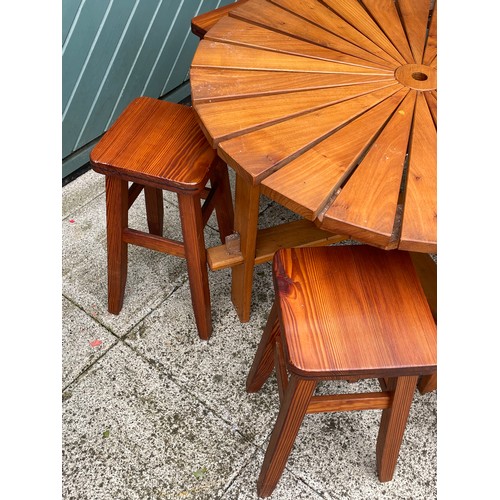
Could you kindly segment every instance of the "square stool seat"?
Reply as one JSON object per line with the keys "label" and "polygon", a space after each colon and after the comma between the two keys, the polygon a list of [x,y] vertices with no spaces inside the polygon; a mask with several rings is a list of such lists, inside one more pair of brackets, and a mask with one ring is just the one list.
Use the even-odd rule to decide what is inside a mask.
{"label": "square stool seat", "polygon": [[114,123],[91,152],[90,158],[93,169],[103,174],[127,177],[129,180],[172,191],[201,191],[205,186],[209,178],[211,165],[217,156],[205,137],[197,122],[193,108],[147,97],[139,97],[131,102]]}
{"label": "square stool seat", "polygon": [[281,321],[287,355],[288,368],[295,373],[308,376],[327,377],[347,375],[351,377],[372,377],[422,374],[435,371],[436,355],[436,327],[425,296],[420,290],[420,284],[408,254],[375,249],[367,246],[342,246],[334,249],[327,247],[319,249],[296,249],[292,251],[282,251],[276,261],[275,279],[281,314]]}

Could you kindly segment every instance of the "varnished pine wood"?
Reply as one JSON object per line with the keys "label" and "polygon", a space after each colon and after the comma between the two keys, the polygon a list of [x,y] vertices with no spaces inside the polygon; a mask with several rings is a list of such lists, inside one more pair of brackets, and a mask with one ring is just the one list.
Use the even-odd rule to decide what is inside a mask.
{"label": "varnished pine wood", "polygon": [[[369,116],[366,126],[374,120],[374,109],[380,109],[379,113],[384,113],[384,121],[392,110],[383,102],[393,103],[392,95],[396,94],[395,99],[401,99],[400,94],[401,86],[391,85],[377,91],[334,104],[304,115],[300,115],[264,128],[221,142],[218,147],[219,153],[231,167],[240,172],[243,177],[253,184],[258,184],[276,173],[268,182],[263,182],[263,186],[269,187],[271,182],[275,190],[286,194],[296,186],[299,191],[311,185],[317,190],[317,182],[296,182],[289,166],[285,178],[280,178],[279,170],[296,159],[299,160],[293,165],[300,165],[295,170],[302,172],[306,167],[309,175],[314,175],[320,168],[308,168],[310,159],[301,160],[302,156],[308,154],[311,150],[316,151],[316,146],[321,149],[330,142],[328,138],[333,132],[357,117]],[[268,154],[270,140],[273,145],[273,154]],[[296,194],[288,197],[292,204]],[[238,165],[249,165],[243,171]],[[331,187],[332,182],[327,182],[326,186]],[[336,144],[336,151],[342,146]],[[335,143],[339,142],[336,135]]]}
{"label": "varnished pine wood", "polygon": [[429,9],[431,4],[431,0],[423,0],[419,1],[411,0],[398,0],[398,5],[402,18],[403,23],[416,64],[421,64],[425,48],[425,44],[427,37],[427,27],[429,16]]}
{"label": "varnished pine wood", "polygon": [[247,392],[253,393],[259,391],[264,383],[269,377],[274,367],[274,345],[280,333],[280,329],[278,315],[278,305],[276,301],[272,305],[260,342],[247,378],[246,387]]}
{"label": "varnished pine wood", "polygon": [[136,200],[137,198],[143,190],[145,186],[137,183],[132,183],[129,188],[128,191],[128,206],[129,210],[130,208]]}
{"label": "varnished pine wood", "polygon": [[156,251],[180,257],[185,258],[185,252],[184,245],[182,242],[168,238],[155,235],[129,228],[123,230],[122,238],[125,243],[136,245]]}
{"label": "varnished pine wood", "polygon": [[[429,374],[435,372],[436,338],[436,326],[410,257],[406,252],[380,250],[370,246],[343,246],[293,249],[282,249],[277,253],[273,263],[273,275],[280,302],[281,320],[286,333],[289,370],[305,376],[330,376],[339,375],[379,377],[381,370],[387,375]],[[397,303],[398,315],[393,312]],[[380,338],[384,339],[384,348],[380,343]],[[349,315],[343,314],[345,310],[351,311]]]}
{"label": "varnished pine wood", "polygon": [[417,384],[417,387],[420,393],[421,394],[425,394],[437,390],[437,372],[432,374],[421,376]]}
{"label": "varnished pine wood", "polygon": [[[194,314],[199,335],[203,339],[208,339],[212,331],[209,286],[203,229],[212,211],[216,210],[221,241],[233,230],[233,208],[227,168],[210,146],[198,125],[196,116],[192,108],[145,97],[133,100],[92,151],[90,156],[92,168],[106,176],[108,259],[108,308],[111,313],[118,314],[122,308],[127,271],[127,244],[133,244],[186,259]],[[164,189],[177,193],[183,241],[177,241],[163,236],[163,193]],[[144,187],[147,220],[149,229],[148,233],[128,227],[128,210],[139,194]],[[210,179],[210,190],[206,186]],[[203,208],[201,201],[203,197],[205,201]],[[128,182],[133,183],[129,190]]]}
{"label": "varnished pine wood", "polygon": [[356,66],[379,69],[378,73],[384,73],[388,75],[393,72],[385,66],[371,61],[367,61],[339,51],[316,44],[312,44],[289,35],[270,30],[265,27],[246,22],[228,15],[223,19],[211,30],[205,39],[226,43],[236,42],[240,45],[265,49],[283,53],[343,63]]}
{"label": "varnished pine wood", "polygon": [[226,163],[219,159],[215,159],[215,165],[211,170],[210,174],[211,192],[215,193],[215,199],[214,206],[221,242],[224,243],[226,237],[232,234],[234,229],[234,215],[233,202],[230,182]]}
{"label": "varnished pine wood", "polygon": [[[359,164],[349,180],[335,199],[323,216],[323,220],[333,219],[338,231],[346,231],[350,228],[350,233],[353,237],[387,249],[393,239],[393,231],[400,232],[401,228],[394,225],[399,199],[399,191],[402,181],[406,157],[406,148],[411,130],[413,110],[416,98],[416,92],[412,91],[405,98],[391,117],[379,136],[374,140],[373,145]],[[367,177],[371,178],[369,183],[365,182]]]}
{"label": "varnished pine wood", "polygon": [[[255,265],[270,261],[279,248],[288,247],[319,246],[328,245],[339,242],[345,239],[345,236],[334,235],[329,232],[318,229],[314,224],[304,219],[298,220],[262,229],[258,229],[256,238],[255,257]],[[214,271],[242,264],[244,260],[242,253],[232,254],[228,253],[224,244],[216,247],[211,247],[207,249],[207,256],[210,269]]]}
{"label": "varnished pine wood", "polygon": [[431,18],[431,22],[429,27],[429,31],[424,54],[423,59],[423,64],[428,65],[433,65],[437,56],[437,3],[432,11]]}
{"label": "varnished pine wood", "polygon": [[251,295],[253,280],[253,273],[255,262],[259,208],[260,190],[259,186],[253,186],[247,183],[238,174],[236,175],[235,198],[235,231],[240,234],[240,244],[243,261],[241,264],[232,267],[232,274],[231,297],[237,313],[241,322],[248,322],[250,318],[251,302]]}
{"label": "varnished pine wood", "polygon": [[277,337],[276,341],[274,345],[274,366],[275,366],[278,391],[281,403],[283,402],[285,394],[288,384],[288,377],[284,355],[283,348],[280,337]]}
{"label": "varnished pine wood", "polygon": [[196,196],[178,193],[178,199],[186,261],[192,301],[194,313],[199,335],[203,340],[208,340],[212,332],[210,297],[206,259],[205,243],[203,233],[203,224],[200,207],[200,199]]}
{"label": "varnished pine wood", "polygon": [[[379,82],[341,87],[325,88],[296,92],[288,92],[285,98],[281,95],[271,95],[243,98],[232,101],[223,101],[212,103],[202,103],[195,107],[205,130],[212,139],[214,147],[220,142],[278,123],[285,120],[320,110],[334,104],[349,100],[359,96],[380,90],[390,85],[395,86],[398,82]],[[234,127],[234,122],[238,123],[238,129]]]}
{"label": "varnished pine wood", "polygon": [[[191,79],[193,102],[203,129],[226,162],[249,182],[262,185],[263,193],[326,230],[351,236],[363,242],[388,249],[397,248],[422,252],[435,252],[437,248],[435,225],[435,190],[437,106],[436,99],[437,4],[428,0],[348,0],[341,2],[330,0],[249,0],[215,25],[198,49],[193,60]],[[369,190],[373,186],[380,186],[381,172],[360,161],[364,155],[371,159],[409,155],[401,183],[393,182],[381,191]],[[408,93],[415,90],[423,95],[416,100],[427,102],[426,113],[418,103],[407,120],[396,120],[405,109],[398,108],[400,101],[386,97],[376,105],[376,94],[380,96],[391,79]],[[368,128],[362,117],[374,109],[386,107],[387,116],[380,112],[378,126]],[[335,162],[346,165],[342,176],[329,175],[325,172]],[[353,189],[352,196],[346,199],[350,183],[360,179],[368,189]],[[355,106],[361,97],[375,99],[371,107]],[[353,146],[350,159],[347,147],[365,138],[361,151]],[[394,124],[401,121],[406,128],[409,120],[411,133]],[[342,98],[336,91],[343,87],[348,90]],[[418,146],[421,139],[429,145],[425,149]],[[375,213],[382,214],[384,229],[380,228],[381,219]],[[369,83],[367,78],[381,78]],[[387,137],[382,144],[378,136]],[[390,190],[390,200],[384,195]]]}
{"label": "varnished pine wood", "polygon": [[[293,11],[281,8],[268,0],[252,0],[230,13],[233,16],[253,24],[257,24],[266,27],[271,31],[290,35],[296,38],[340,52],[354,57],[356,61],[360,59],[390,69],[394,69],[395,63],[382,58],[351,41],[343,38],[335,33],[335,26],[331,25],[329,31],[323,28],[324,20],[318,25],[312,22],[308,22],[302,17],[294,14],[295,7],[301,2],[294,2]],[[322,3],[316,2],[315,8]]]}
{"label": "varnished pine wood", "polygon": [[[437,265],[433,258],[428,254],[416,252],[410,252],[411,258],[418,276],[435,322],[437,322]],[[418,389],[421,394],[437,390],[437,373],[426,375],[421,377],[417,385]]]}
{"label": "varnished pine wood", "polygon": [[118,177],[106,176],[106,216],[108,287],[108,309],[110,313],[118,314],[122,307],[127,276],[128,246],[123,240],[123,231],[128,225],[128,183]]}
{"label": "varnished pine wood", "polygon": [[371,16],[376,19],[378,24],[404,58],[405,62],[409,64],[415,62],[403,27],[400,22],[396,3],[392,0],[363,0],[363,5]]}
{"label": "varnished pine wood", "polygon": [[409,252],[416,272],[427,300],[429,306],[435,322],[437,323],[437,264],[429,254],[417,252]]}
{"label": "varnished pine wood", "polygon": [[162,190],[145,186],[144,191],[148,226],[150,233],[160,236],[163,234],[164,211]]}
{"label": "varnished pine wood", "polygon": [[392,400],[392,396],[390,392],[375,392],[373,393],[343,394],[325,395],[312,397],[307,410],[308,414],[313,413],[332,412],[353,411],[373,409],[385,409],[391,406]]}
{"label": "varnished pine wood", "polygon": [[384,76],[388,74],[387,70],[365,66],[360,66],[333,61],[298,56],[280,52],[274,52],[262,49],[212,41],[204,40],[199,43],[202,50],[196,52],[192,62],[192,67],[211,67],[233,69],[243,69],[304,72],[309,73],[320,73],[337,74],[335,73],[370,75],[379,75]]}
{"label": "varnished pine wood", "polygon": [[[375,55],[381,59],[389,61],[396,65],[404,61],[401,56],[385,35],[357,1],[344,0],[340,2],[330,2],[326,0],[324,5],[316,0],[303,0],[299,3],[294,0],[271,0],[276,4],[293,11],[302,17],[351,42],[370,53]],[[364,32],[368,32],[369,36],[365,36]],[[334,10],[327,7],[334,7]]]}
{"label": "varnished pine wood", "polygon": [[389,387],[393,392],[393,399],[391,407],[383,411],[376,446],[377,468],[378,476],[380,481],[384,482],[392,480],[410,409],[411,403],[413,399],[418,376],[400,376],[400,377],[389,380]]}
{"label": "varnished pine wood", "polygon": [[260,497],[266,497],[271,494],[281,476],[301,424],[306,413],[309,402],[314,392],[317,382],[313,380],[309,380],[292,375],[289,382],[282,402],[280,406],[280,411],[267,448],[257,485],[257,492]]}
{"label": "varnished pine wood", "polygon": [[[219,154],[244,182],[260,187],[260,192],[332,234],[343,235],[386,250],[398,249],[426,252],[437,252],[436,214],[437,43],[435,2],[427,0],[346,0],[342,2],[331,0],[249,0],[215,24],[196,50],[191,69],[192,100],[203,130]],[[250,267],[240,265],[238,257],[219,255],[213,260],[223,266],[233,266],[232,298],[241,319],[249,317]],[[258,234],[253,214],[251,222],[240,225],[241,239],[247,242]],[[248,245],[242,256],[257,264],[257,256]],[[239,200],[243,214],[253,213],[254,205],[246,205]],[[419,93],[416,106],[405,106]]]}
{"label": "varnished pine wood", "polygon": [[[284,166],[279,170],[262,181],[262,189],[263,193],[306,218],[313,221],[316,217],[322,228],[336,234],[352,234],[355,228],[350,225],[346,226],[336,219],[325,216],[325,212],[360,160],[369,145],[380,129],[380,125],[388,120],[392,113],[394,104],[399,102],[407,94],[407,90],[401,90],[359,116],[340,129],[337,133],[327,137],[321,142]],[[328,178],[328,183],[322,180]]]}
{"label": "varnished pine wood", "polygon": [[[428,384],[436,369],[436,326],[411,257],[407,252],[379,250],[368,246],[348,246],[323,248],[283,249],[277,252],[272,266],[276,297],[247,380],[247,392],[254,392],[260,389],[272,371],[272,346],[280,396],[280,411],[266,453],[257,485],[259,496],[270,496],[279,480],[305,413],[383,409],[376,449],[377,468],[380,481],[390,481],[393,476],[411,404],[419,376]],[[382,392],[343,394],[314,395],[315,384],[321,380],[355,380],[361,378],[377,378],[380,382]],[[414,257],[424,282],[432,283],[432,276],[426,276],[427,262],[419,255]]]}
{"label": "varnished pine wood", "polygon": [[434,125],[437,126],[437,97],[435,93],[431,92],[426,92],[425,95],[426,100],[434,122]]}
{"label": "varnished pine wood", "polygon": [[191,32],[202,39],[211,28],[221,19],[227,16],[229,12],[238,6],[246,2],[248,0],[239,0],[235,2],[204,13],[192,18],[191,23]]}
{"label": "varnished pine wood", "polygon": [[339,73],[297,73],[292,80],[288,71],[231,69],[203,67],[192,67],[191,72],[191,77],[193,93],[196,97],[196,104],[236,99],[261,95],[274,95],[285,94],[291,91],[311,90],[318,88],[325,88],[381,82],[394,82],[393,74],[356,75]]}
{"label": "varnished pine wood", "polygon": [[436,197],[437,187],[437,138],[435,133],[433,120],[425,99],[422,93],[418,93],[415,112],[412,136],[405,196],[405,214],[402,224],[399,249],[432,253],[437,253],[437,201]]}

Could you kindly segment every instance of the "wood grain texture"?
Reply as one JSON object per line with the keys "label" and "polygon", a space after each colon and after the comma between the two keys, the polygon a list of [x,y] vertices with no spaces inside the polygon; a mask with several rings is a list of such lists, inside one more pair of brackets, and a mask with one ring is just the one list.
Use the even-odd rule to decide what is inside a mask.
{"label": "wood grain texture", "polygon": [[[296,158],[301,158],[303,153],[305,157],[309,151],[325,140],[337,129],[363,114],[402,88],[396,85],[390,85],[379,90],[337,103],[328,106],[318,110],[294,117],[222,142],[218,145],[218,151],[222,158],[250,182],[254,184],[258,184],[285,165]],[[263,184],[271,189],[282,187],[284,192],[289,192],[283,185],[281,176],[275,175],[270,182]],[[301,183],[295,183],[288,177],[291,173],[288,168],[285,175],[291,184],[304,187]],[[309,159],[304,158],[299,169],[307,168]],[[331,185],[333,180],[330,176],[324,175],[329,180],[325,184]],[[238,168],[242,164],[249,165],[245,170]],[[272,154],[268,153],[272,144]]]}
{"label": "wood grain texture", "polygon": [[437,138],[432,117],[423,94],[419,93],[417,97],[412,137],[410,143],[408,175],[405,196],[405,212],[403,220],[399,248],[407,250],[413,250],[432,253],[437,252],[437,202],[436,198],[437,184]]}
{"label": "wood grain texture", "polygon": [[251,24],[231,16],[227,16],[215,25],[210,31],[205,38],[209,40],[240,45],[274,51],[288,54],[332,61],[363,67],[375,68],[390,75],[392,72],[387,65],[365,60],[324,46],[309,43],[286,34],[270,30],[262,26]]}
{"label": "wood grain texture", "polygon": [[[394,106],[402,100],[407,93],[405,88],[358,116],[353,115],[349,123],[283,167],[278,171],[262,181],[262,189],[263,193],[310,220],[319,220],[323,229],[338,233],[337,221],[332,218],[326,220],[323,213],[330,204],[332,199],[348,178],[380,129],[393,113]],[[339,234],[351,234],[353,227],[343,227]]]}
{"label": "wood grain texture", "polygon": [[324,108],[333,104],[351,99],[361,95],[375,92],[395,82],[378,82],[367,84],[351,85],[343,87],[325,88],[296,92],[289,92],[285,96],[277,95],[251,97],[222,102],[198,104],[196,109],[204,128],[212,138],[214,146],[220,142],[262,128],[317,110]]}
{"label": "wood grain texture", "polygon": [[393,237],[393,233],[401,230],[395,223],[400,189],[402,181],[407,149],[416,97],[416,92],[412,91],[408,94],[388,121],[346,184],[325,213],[323,220],[333,219],[338,232],[348,231],[354,237],[383,248],[389,248],[392,240],[397,247],[397,237]]}
{"label": "wood grain texture", "polygon": [[395,379],[389,379],[389,389],[393,391],[393,401],[391,407],[383,411],[377,441],[376,452],[378,477],[381,482],[390,481],[393,477],[394,472],[408,417],[418,378],[417,376],[403,376]]}
{"label": "wood grain texture", "polygon": [[[325,19],[318,25],[294,13],[295,8],[300,8],[302,2],[294,2],[293,10],[286,10],[266,0],[253,0],[231,12],[231,16],[241,19],[249,23],[263,26],[272,31],[289,35],[301,40],[328,48],[369,62],[391,69],[395,67],[395,63],[380,57],[348,40],[336,34],[336,28],[333,23],[329,24],[329,29],[324,27]],[[316,0],[313,8],[322,9],[322,3]],[[331,12],[329,10],[326,21],[328,23],[328,18]]]}
{"label": "wood grain texture", "polygon": [[239,5],[244,3],[248,0],[239,0],[231,4],[223,6],[199,15],[195,17],[191,20],[191,32],[200,38],[204,38],[207,32],[222,18],[227,16],[229,12]]}
{"label": "wood grain texture", "polygon": [[437,48],[437,2],[431,14],[431,21],[429,27],[429,31],[422,62],[426,65],[431,65],[436,68]]}
{"label": "wood grain texture", "polygon": [[422,63],[427,37],[427,30],[430,8],[434,0],[422,0],[418,1],[412,0],[398,0],[398,6],[413,55],[416,63],[418,64]]}
{"label": "wood grain texture", "polygon": [[198,125],[196,116],[191,108],[147,97],[141,97],[132,101],[92,151],[90,155],[91,166],[97,171],[104,174],[111,172],[115,175],[122,175],[139,183],[172,190],[187,190],[198,191],[205,187],[209,176],[209,169],[216,156]]}
{"label": "wood grain texture", "polygon": [[403,27],[400,21],[396,3],[392,0],[363,0],[363,4],[371,16],[376,19],[378,24],[391,41],[394,46],[404,58],[406,63],[414,63],[415,61]]}
{"label": "wood grain texture", "polygon": [[[313,413],[381,409],[382,413],[376,447],[377,472],[380,482],[390,481],[393,477],[411,405],[419,377],[424,391],[430,389],[435,376],[437,352],[435,323],[411,258],[420,263],[420,274],[429,267],[419,255],[401,251],[386,251],[367,246],[351,246],[298,249],[282,249],[276,253],[273,264],[273,275],[276,297],[247,379],[247,392],[254,392],[260,389],[272,372],[272,352],[274,346],[274,363],[280,400],[280,410],[266,452],[257,485],[258,496],[266,497],[272,494],[281,476],[304,416]],[[360,378],[377,378],[383,391],[313,395],[316,383],[326,380],[356,380]]]}
{"label": "wood grain texture", "polygon": [[292,80],[288,71],[276,71],[236,69],[232,70],[220,68],[205,68],[192,67],[191,72],[193,93],[196,97],[196,104],[250,97],[279,94],[284,94],[295,91],[317,89],[380,82],[394,82],[393,74],[382,74],[367,75],[335,73],[295,73]]}
{"label": "wood grain texture", "polygon": [[430,374],[436,370],[436,326],[410,257],[406,252],[380,250],[370,246],[347,246],[293,249],[283,249],[277,252],[273,264],[273,272],[283,334],[286,338],[287,364],[291,372],[306,376],[339,376],[343,375],[369,377]]}
{"label": "wood grain texture", "polygon": [[307,410],[308,405],[316,386],[317,382],[313,380],[308,380],[292,375],[285,394],[284,399],[280,406],[279,414],[268,445],[257,484],[257,491],[260,497],[264,497],[269,496],[274,489],[278,481],[281,476],[299,429]]}
{"label": "wood grain texture", "polygon": [[[91,162],[93,169],[106,176],[108,263],[108,308],[111,313],[118,314],[122,308],[127,274],[127,253],[128,243],[186,259],[192,302],[196,324],[200,338],[207,340],[212,332],[210,300],[205,244],[203,230],[210,214],[215,208],[222,242],[233,229],[233,207],[227,168],[210,146],[197,123],[196,116],[191,108],[141,96],[132,102],[92,151]],[[177,192],[183,242],[163,237],[163,201],[162,190]],[[149,233],[128,227],[128,210],[144,186]],[[210,179],[210,189],[206,186]],[[202,207],[202,196],[205,200]]]}
{"label": "wood grain texture", "polygon": [[251,393],[259,391],[264,383],[269,377],[274,368],[274,345],[280,332],[278,313],[278,306],[275,300],[272,306],[256,353],[250,370],[247,377],[246,386],[247,392]]}
{"label": "wood grain texture", "polygon": [[192,67],[215,67],[231,69],[246,69],[297,72],[349,73],[365,75],[375,74],[380,75],[388,75],[387,71],[378,68],[374,68],[367,65],[363,66],[329,60],[319,59],[291,53],[286,53],[258,48],[206,40],[199,42],[203,50],[197,51],[192,63]]}
{"label": "wood grain texture", "polygon": [[[263,193],[326,230],[351,236],[362,242],[387,249],[397,248],[433,253],[437,248],[436,219],[437,55],[437,3],[429,0],[303,0],[248,0],[214,25],[200,45],[193,60],[191,77],[193,103],[203,129],[220,156],[247,182],[261,187]],[[417,105],[400,108],[402,98],[409,93],[408,99],[417,99]]]}

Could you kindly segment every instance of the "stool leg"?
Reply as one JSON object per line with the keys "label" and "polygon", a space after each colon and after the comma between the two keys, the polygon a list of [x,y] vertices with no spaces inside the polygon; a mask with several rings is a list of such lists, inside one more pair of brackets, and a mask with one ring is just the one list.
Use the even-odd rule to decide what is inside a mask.
{"label": "stool leg", "polygon": [[221,242],[225,244],[225,237],[233,233],[234,225],[234,214],[230,183],[227,164],[217,157],[217,165],[213,170],[210,178],[212,186],[216,186],[217,192],[217,200],[215,208]]}
{"label": "stool leg", "polygon": [[127,274],[128,249],[127,244],[123,242],[123,229],[128,226],[128,182],[113,176],[106,176],[106,204],[107,238],[108,278],[108,311],[113,314],[118,314],[122,308]]}
{"label": "stool leg", "polygon": [[403,376],[395,378],[391,378],[387,380],[388,389],[394,391],[392,405],[390,408],[383,410],[381,420],[376,449],[378,477],[381,482],[392,480],[398,457],[400,448],[416,386],[418,380],[418,376]]}
{"label": "stool leg", "polygon": [[178,193],[178,198],[182,229],[186,261],[190,286],[193,309],[200,338],[206,340],[210,337],[212,330],[210,298],[205,244],[204,239],[202,215],[199,195]]}
{"label": "stool leg", "polygon": [[417,386],[420,394],[425,394],[433,391],[437,389],[437,373],[434,374],[422,376],[419,381]]}
{"label": "stool leg", "polygon": [[262,386],[271,374],[274,367],[274,347],[276,339],[280,333],[280,328],[278,314],[278,307],[275,301],[272,307],[265,327],[251,368],[247,378],[246,390],[251,393],[259,391]]}
{"label": "stool leg", "polygon": [[260,497],[267,497],[273,492],[281,476],[294,443],[301,424],[316,386],[316,380],[304,379],[292,374],[290,378],[274,429],[272,433],[261,470],[257,485],[257,492]]}
{"label": "stool leg", "polygon": [[164,207],[163,206],[163,193],[161,189],[144,186],[145,200],[146,209],[149,232],[156,235],[163,236]]}

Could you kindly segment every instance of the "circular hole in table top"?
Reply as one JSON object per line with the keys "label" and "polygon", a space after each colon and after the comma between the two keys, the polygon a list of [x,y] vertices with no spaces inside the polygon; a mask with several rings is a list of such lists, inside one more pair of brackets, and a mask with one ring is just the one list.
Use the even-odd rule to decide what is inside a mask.
{"label": "circular hole in table top", "polygon": [[405,86],[416,90],[425,91],[435,90],[437,87],[437,69],[430,66],[419,64],[408,64],[400,66],[396,69],[394,74],[396,79]]}

